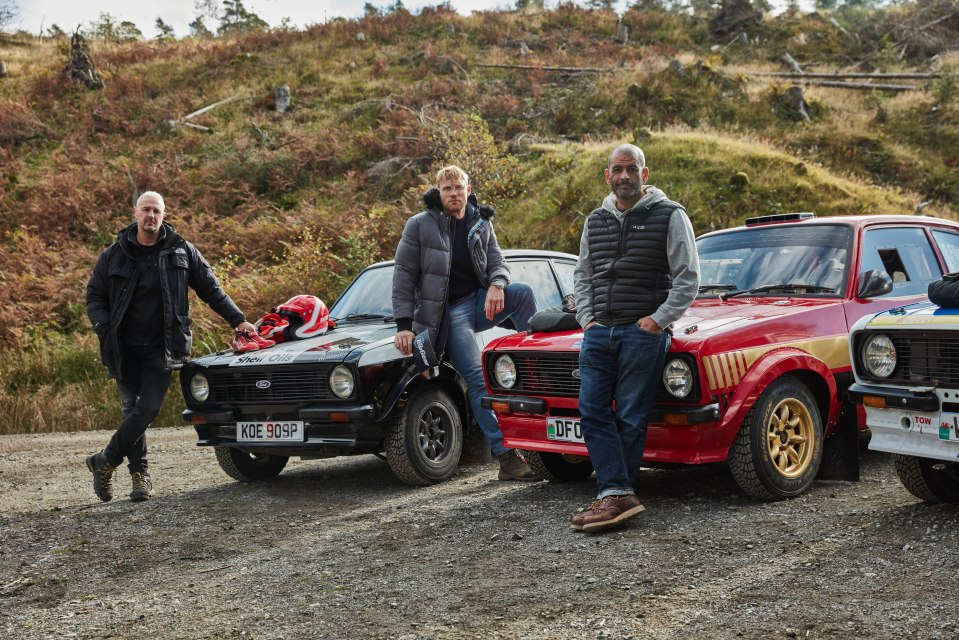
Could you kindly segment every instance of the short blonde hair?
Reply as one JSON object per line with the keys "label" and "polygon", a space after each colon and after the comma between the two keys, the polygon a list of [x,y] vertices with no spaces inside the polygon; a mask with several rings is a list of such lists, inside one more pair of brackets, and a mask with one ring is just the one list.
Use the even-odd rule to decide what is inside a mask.
{"label": "short blonde hair", "polygon": [[439,170],[436,175],[436,184],[444,180],[458,180],[467,185],[469,184],[469,177],[464,170],[457,166],[454,165],[450,165]]}
{"label": "short blonde hair", "polygon": [[158,192],[152,191],[148,191],[141,193],[137,199],[135,208],[138,209],[140,204],[143,199],[150,198],[155,200],[158,204],[161,211],[165,212],[165,203],[163,198]]}

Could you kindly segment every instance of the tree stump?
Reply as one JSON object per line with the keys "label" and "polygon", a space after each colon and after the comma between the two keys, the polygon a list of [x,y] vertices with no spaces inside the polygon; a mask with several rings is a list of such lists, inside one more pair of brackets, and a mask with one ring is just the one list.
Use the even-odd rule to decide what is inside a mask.
{"label": "tree stump", "polygon": [[617,24],[616,32],[614,38],[616,42],[624,45],[628,43],[628,27],[621,22]]}
{"label": "tree stump", "polygon": [[805,101],[803,88],[799,86],[792,86],[787,89],[785,93],[786,99],[788,104],[796,109],[797,113],[807,122],[812,121],[807,110],[808,105]]}
{"label": "tree stump", "polygon": [[288,85],[282,85],[274,89],[274,108],[279,113],[284,113],[291,108],[291,93]]}
{"label": "tree stump", "polygon": [[73,34],[71,44],[71,56],[66,70],[69,78],[75,83],[81,83],[90,89],[103,89],[103,82],[101,76],[96,70],[93,62],[88,52],[85,39],[78,32]]}

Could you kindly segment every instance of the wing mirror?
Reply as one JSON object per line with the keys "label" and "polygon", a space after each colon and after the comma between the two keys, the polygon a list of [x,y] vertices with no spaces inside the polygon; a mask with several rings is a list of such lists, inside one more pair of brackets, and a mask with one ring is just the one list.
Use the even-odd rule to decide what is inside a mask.
{"label": "wing mirror", "polygon": [[869,270],[859,274],[859,286],[857,293],[857,298],[871,298],[881,296],[890,293],[893,289],[893,281],[889,274],[883,270]]}

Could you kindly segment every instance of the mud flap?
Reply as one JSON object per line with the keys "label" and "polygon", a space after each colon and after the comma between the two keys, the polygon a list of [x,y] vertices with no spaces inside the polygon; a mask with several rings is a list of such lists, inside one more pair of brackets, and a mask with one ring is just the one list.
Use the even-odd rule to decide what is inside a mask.
{"label": "mud flap", "polygon": [[821,480],[837,480],[858,482],[860,478],[859,451],[859,433],[856,406],[846,402],[843,406],[837,425],[828,439],[824,441],[823,455],[817,478]]}

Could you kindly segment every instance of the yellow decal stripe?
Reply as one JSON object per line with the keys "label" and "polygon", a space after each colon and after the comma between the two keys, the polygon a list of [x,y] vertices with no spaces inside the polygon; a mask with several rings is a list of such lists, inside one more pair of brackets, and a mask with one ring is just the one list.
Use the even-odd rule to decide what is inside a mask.
{"label": "yellow decal stripe", "polygon": [[733,351],[706,357],[704,361],[708,383],[711,390],[718,391],[727,389],[740,383],[754,363],[770,351],[783,348],[793,348],[806,352],[822,361],[831,369],[845,368],[850,365],[848,350],[848,335],[841,335],[767,345],[750,349]]}

